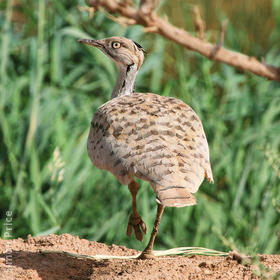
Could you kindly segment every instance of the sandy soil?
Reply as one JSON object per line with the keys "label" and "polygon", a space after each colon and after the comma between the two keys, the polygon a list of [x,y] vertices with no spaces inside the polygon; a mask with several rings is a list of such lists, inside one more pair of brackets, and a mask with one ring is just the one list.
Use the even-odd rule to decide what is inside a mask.
{"label": "sandy soil", "polygon": [[[260,255],[258,263],[250,261],[248,264],[241,264],[239,260],[234,256],[223,257],[203,256],[193,256],[159,257],[153,260],[121,259],[90,259],[78,258],[60,253],[55,251],[65,251],[71,253],[90,255],[109,255],[124,256],[137,254],[137,251],[120,246],[113,245],[109,246],[97,242],[93,242],[67,234],[59,235],[52,235],[40,237],[34,237],[28,236],[27,240],[20,239],[8,240],[4,240],[0,239],[0,279],[10,280],[14,279],[51,280],[69,279],[74,280],[97,279],[191,279],[280,279],[280,255]],[[6,264],[7,260],[10,264]]]}

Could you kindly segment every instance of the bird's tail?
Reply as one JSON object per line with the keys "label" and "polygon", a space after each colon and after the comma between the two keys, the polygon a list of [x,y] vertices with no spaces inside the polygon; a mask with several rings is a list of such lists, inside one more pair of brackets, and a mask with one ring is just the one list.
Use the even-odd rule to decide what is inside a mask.
{"label": "bird's tail", "polygon": [[169,186],[167,187],[159,185],[152,185],[153,188],[156,194],[157,202],[165,206],[174,207],[182,207],[187,206],[194,205],[196,204],[196,200],[195,198],[185,187],[181,186]]}

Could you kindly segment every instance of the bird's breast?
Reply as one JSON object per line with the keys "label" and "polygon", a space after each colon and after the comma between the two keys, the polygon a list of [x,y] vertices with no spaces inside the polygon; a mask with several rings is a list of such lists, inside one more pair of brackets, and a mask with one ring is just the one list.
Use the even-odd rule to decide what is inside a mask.
{"label": "bird's breast", "polygon": [[115,98],[102,105],[95,113],[91,123],[90,133],[88,139],[88,153],[94,165],[101,169],[106,169],[113,173],[122,183],[126,183],[134,176],[150,181],[160,182],[167,185],[175,180],[179,184],[187,183],[190,187],[190,191],[196,191],[199,185],[203,179],[206,171],[212,176],[209,158],[209,153],[207,141],[204,133],[202,125],[198,117],[192,109],[181,101],[174,98],[160,96],[153,94],[136,93]]}

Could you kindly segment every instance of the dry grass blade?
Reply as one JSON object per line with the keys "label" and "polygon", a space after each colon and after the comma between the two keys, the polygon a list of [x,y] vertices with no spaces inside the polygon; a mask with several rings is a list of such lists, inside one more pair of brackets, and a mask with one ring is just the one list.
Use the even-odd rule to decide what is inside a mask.
{"label": "dry grass blade", "polygon": [[[156,250],[154,251],[154,255],[158,257],[161,256],[185,255],[187,256],[194,255],[216,256],[228,256],[229,254],[230,253],[218,251],[206,248],[200,247],[177,247],[179,248],[174,248],[166,250]],[[62,251],[58,251],[44,250],[45,251],[40,251],[41,254],[54,254],[54,253],[76,258],[81,259],[101,260],[104,259],[136,259],[140,254],[125,256],[100,255],[96,255],[92,256],[88,255],[78,254]]]}
{"label": "dry grass blade", "polygon": [[184,255],[198,255],[217,256],[226,256],[229,254],[226,252],[216,251],[216,250],[200,247],[177,247],[179,248],[174,248],[167,250],[162,250],[154,251],[154,254],[157,256],[177,255],[183,254]]}

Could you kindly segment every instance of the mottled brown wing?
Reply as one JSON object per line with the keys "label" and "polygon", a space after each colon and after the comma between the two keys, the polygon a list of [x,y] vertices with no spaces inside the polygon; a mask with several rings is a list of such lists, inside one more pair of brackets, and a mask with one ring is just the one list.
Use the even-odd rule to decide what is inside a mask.
{"label": "mottled brown wing", "polygon": [[[99,108],[93,119],[88,142],[88,153],[93,163],[100,169],[106,169],[113,173],[122,184],[127,184],[131,181],[133,176],[149,181],[155,191],[160,202],[169,206],[182,206],[196,203],[192,194],[197,191],[205,176],[211,182],[213,181],[209,158],[208,144],[199,118],[189,106],[177,99],[150,94],[137,93],[112,99]],[[185,197],[185,201],[181,203],[179,197]],[[178,197],[177,202],[173,199]]]}

